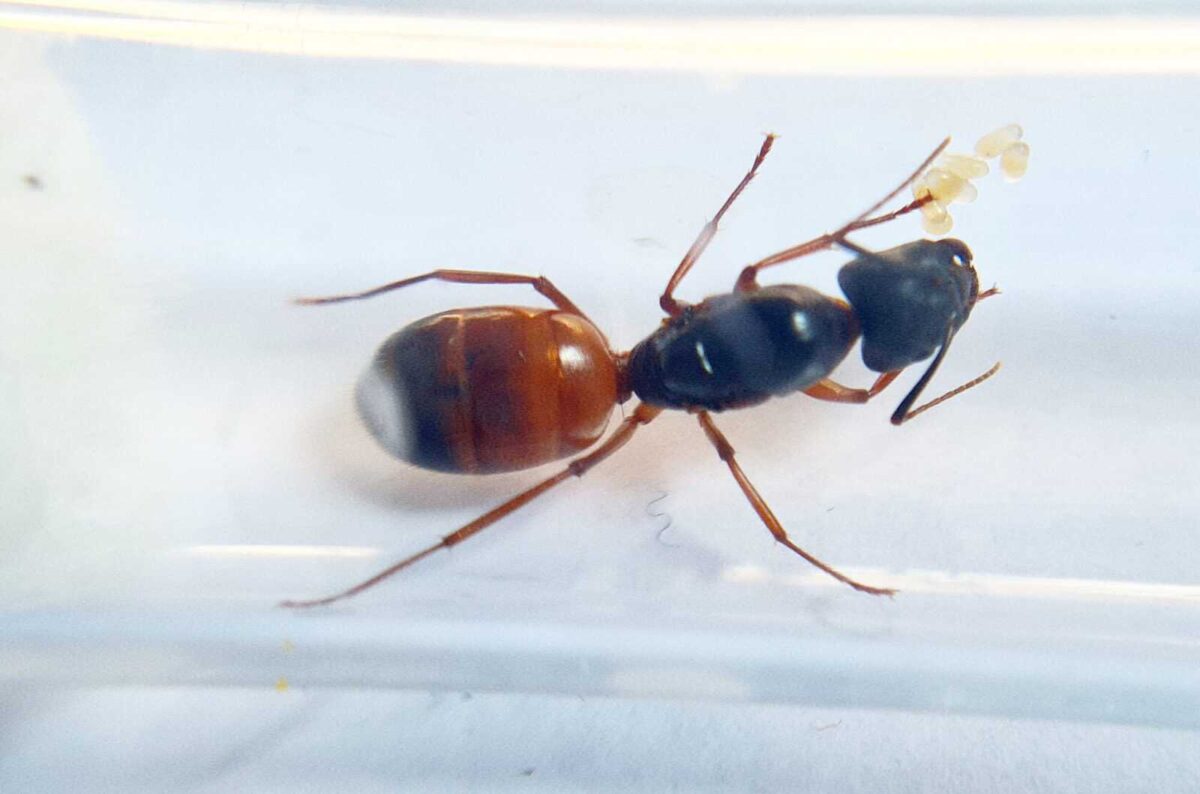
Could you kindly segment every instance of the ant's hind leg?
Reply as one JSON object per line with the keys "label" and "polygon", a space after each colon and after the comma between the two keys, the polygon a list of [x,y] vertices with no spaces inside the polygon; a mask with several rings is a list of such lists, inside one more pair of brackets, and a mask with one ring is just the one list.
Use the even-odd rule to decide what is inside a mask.
{"label": "ant's hind leg", "polygon": [[496,272],[441,269],[386,284],[358,293],[321,297],[307,297],[295,299],[295,303],[302,305],[317,305],[365,299],[430,280],[438,280],[452,283],[489,285],[504,284],[527,284],[551,301],[560,310],[584,317],[584,313],[547,278],[540,276]]}
{"label": "ant's hind leg", "polygon": [[572,461],[556,474],[525,490],[445,537],[437,543],[400,561],[356,585],[339,593],[317,599],[284,601],[278,605],[287,608],[306,608],[325,605],[349,598],[371,588],[437,551],[455,546],[507,516],[568,479],[581,476],[614,453],[627,443],[639,426],[647,424],[660,413],[662,409],[640,403],[611,436],[593,451]]}
{"label": "ant's hind leg", "polygon": [[745,474],[736,460],[734,448],[715,425],[707,412],[701,411],[696,414],[701,426],[720,457],[727,465],[744,494],[760,518],[778,542],[797,554],[819,569],[856,590],[873,595],[895,595],[893,589],[873,587],[859,582],[843,574],[804,550],[792,542],[779,521]]}

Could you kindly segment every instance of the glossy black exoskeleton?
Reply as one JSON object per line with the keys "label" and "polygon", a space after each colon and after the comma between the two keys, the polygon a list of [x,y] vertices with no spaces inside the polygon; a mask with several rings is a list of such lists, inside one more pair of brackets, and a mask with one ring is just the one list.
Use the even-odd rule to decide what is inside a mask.
{"label": "glossy black exoskeleton", "polygon": [[[640,400],[660,407],[718,411],[745,407],[814,386],[839,366],[861,334],[864,365],[877,373],[893,373],[945,349],[955,332],[963,325],[980,293],[969,247],[957,239],[919,240],[877,253],[838,241],[860,255],[840,269],[838,281],[850,302],[823,295],[810,288],[794,285],[766,286],[715,296],[693,306],[688,306],[631,351],[629,365],[630,387]],[[904,416],[929,379],[925,377],[902,403]]]}
{"label": "glossy black exoskeleton", "polygon": [[774,396],[782,396],[804,389],[823,378],[841,363],[859,336],[859,322],[847,305],[805,286],[776,285],[754,290],[717,295],[684,310],[631,350],[629,365],[630,388],[641,401],[667,408],[699,408],[716,411],[752,406]]}
{"label": "glossy black exoskeleton", "polygon": [[978,296],[978,277],[971,263],[972,253],[963,242],[955,239],[919,240],[877,253],[866,252],[841,268],[837,279],[860,323],[863,341],[862,352],[864,364],[871,370],[882,373],[901,369],[929,357],[965,323]]}

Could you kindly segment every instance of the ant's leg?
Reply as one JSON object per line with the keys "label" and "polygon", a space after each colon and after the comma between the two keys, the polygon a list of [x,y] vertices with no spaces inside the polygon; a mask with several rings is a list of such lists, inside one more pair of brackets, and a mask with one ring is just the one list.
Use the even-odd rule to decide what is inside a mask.
{"label": "ant's leg", "polygon": [[[830,379],[824,379],[803,390],[807,396],[830,402],[864,404],[880,393],[898,377],[902,370],[882,373],[870,388],[866,389],[848,387]],[[911,406],[930,380],[924,376],[899,405],[891,418],[893,425],[900,425],[931,408],[981,383],[996,374],[1002,365],[998,362],[986,372],[971,380],[912,410]]]}
{"label": "ant's leg", "polygon": [[841,242],[850,233],[894,220],[919,208],[933,199],[928,195],[913,201],[894,211],[874,217],[869,217],[917,179],[947,147],[949,143],[948,137],[896,188],[861,214],[834,232],[825,234],[774,254],[744,268],[738,277],[735,288],[740,291],[750,290],[757,287],[757,275],[762,269],[794,260],[829,248]]}
{"label": "ant's leg", "polygon": [[735,458],[735,450],[725,437],[717,428],[707,412],[699,411],[697,417],[701,426],[721,458],[727,465],[749,502],[776,540],[827,574],[859,591],[874,595],[892,595],[896,592],[892,589],[872,587],[853,580],[802,549],[792,542],[777,518],[746,476]]}
{"label": "ant's leg", "polygon": [[895,425],[900,425],[929,409],[980,384],[995,375],[1001,369],[1001,362],[997,362],[990,369],[973,379],[912,410],[907,410],[913,401],[907,400],[898,407],[890,421]]}
{"label": "ant's leg", "polygon": [[439,269],[420,275],[393,282],[358,293],[333,296],[295,299],[295,303],[302,305],[316,305],[366,299],[388,292],[410,286],[424,281],[435,280],[465,284],[528,284],[563,311],[585,317],[578,307],[545,277],[506,273]]}
{"label": "ant's leg", "polygon": [[683,310],[681,304],[673,298],[673,294],[678,285],[702,254],[717,231],[718,224],[725,213],[753,178],[772,146],[776,136],[768,133],[750,169],[712,219],[702,229],[669,280],[660,300],[660,306],[669,316],[675,316]]}
{"label": "ant's leg", "polygon": [[[995,363],[991,368],[975,378],[913,409],[911,407],[929,383],[945,356],[955,332],[952,326],[947,330],[943,344],[930,365],[918,381],[897,407],[890,419],[892,424],[898,426],[910,420],[921,413],[954,397],[980,384],[995,375],[1001,367],[1001,362]],[[976,302],[1000,294],[1000,290],[994,286],[976,296]]]}
{"label": "ant's leg", "polygon": [[378,584],[433,553],[456,545],[495,523],[559,484],[573,477],[580,477],[590,469],[614,453],[628,442],[638,427],[650,423],[662,410],[640,403],[634,411],[602,445],[592,452],[573,461],[558,473],[531,487],[448,535],[438,543],[391,566],[368,579],[342,592],[319,599],[298,601],[284,601],[278,606],[290,608],[300,608],[324,605],[351,597]]}
{"label": "ant's leg", "polygon": [[[951,331],[945,338],[944,343],[934,360],[918,382],[900,404],[891,418],[893,424],[900,425],[921,413],[981,383],[996,374],[1002,365],[998,362],[981,375],[912,410],[908,410],[929,382],[944,356],[946,348],[954,336]],[[900,375],[903,370],[896,370],[880,374],[873,385],[867,389],[847,387],[829,378],[823,379],[802,391],[808,396],[825,401],[845,403],[866,403],[885,389]],[[1000,294],[1000,290],[995,286],[977,295],[976,302]]]}
{"label": "ant's leg", "polygon": [[866,389],[848,387],[827,378],[822,380],[803,390],[806,395],[820,400],[843,403],[865,403],[881,392],[899,376],[902,370],[897,370],[880,374],[873,385]]}

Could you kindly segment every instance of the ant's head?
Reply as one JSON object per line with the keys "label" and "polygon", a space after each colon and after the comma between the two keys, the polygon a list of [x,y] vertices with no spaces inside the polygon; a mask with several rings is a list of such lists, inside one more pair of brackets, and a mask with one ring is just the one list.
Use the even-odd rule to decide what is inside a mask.
{"label": "ant's head", "polygon": [[861,255],[840,269],[838,280],[862,328],[863,360],[867,367],[878,372],[896,371],[929,357],[965,323],[979,295],[979,283],[969,247],[958,239],[926,240],[922,239],[876,253],[856,248]]}

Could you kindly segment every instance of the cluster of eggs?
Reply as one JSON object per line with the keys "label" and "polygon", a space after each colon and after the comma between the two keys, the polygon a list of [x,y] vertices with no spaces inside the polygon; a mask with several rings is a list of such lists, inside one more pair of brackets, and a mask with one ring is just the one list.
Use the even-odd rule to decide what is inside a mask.
{"label": "cluster of eggs", "polygon": [[989,171],[987,160],[999,158],[999,167],[1008,180],[1015,181],[1027,171],[1030,146],[1022,140],[1023,131],[1019,125],[1009,124],[985,135],[976,143],[974,155],[945,154],[938,158],[931,167],[912,187],[914,198],[927,201],[921,206],[923,228],[927,233],[939,235],[948,233],[954,224],[948,209],[949,204],[956,201],[966,203],[975,200],[977,190],[970,180],[985,176]]}

